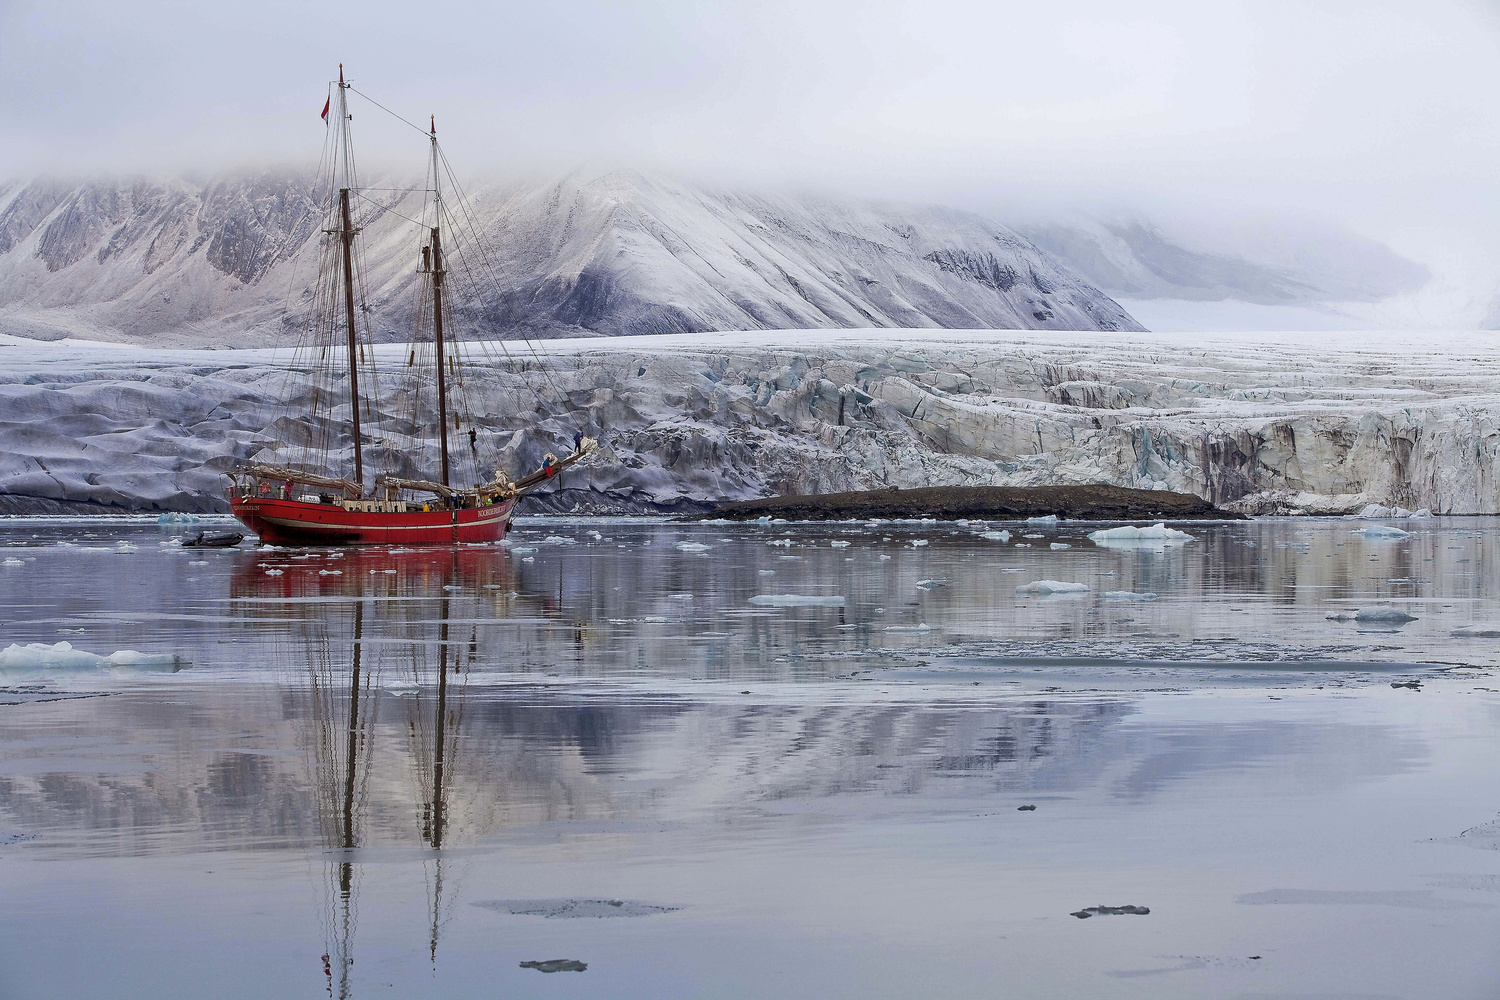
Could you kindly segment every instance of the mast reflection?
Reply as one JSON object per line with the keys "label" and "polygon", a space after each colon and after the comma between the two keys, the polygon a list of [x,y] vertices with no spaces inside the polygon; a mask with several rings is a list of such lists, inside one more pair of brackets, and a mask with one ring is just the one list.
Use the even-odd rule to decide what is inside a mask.
{"label": "mast reflection", "polygon": [[[287,662],[305,661],[307,672],[286,678],[287,695],[307,704],[297,715],[308,720],[309,765],[316,794],[324,873],[324,951],[321,959],[327,995],[345,1000],[353,996],[352,974],[361,884],[367,872],[359,856],[369,842],[368,822],[372,811],[388,814],[391,803],[371,801],[371,788],[393,788],[382,780],[403,764],[415,783],[414,832],[423,847],[428,899],[425,934],[429,959],[435,967],[441,936],[457,902],[461,878],[442,855],[452,835],[451,802],[468,676],[479,655],[478,618],[469,612],[466,637],[453,624],[455,605],[479,595],[510,592],[509,568],[504,550],[371,548],[318,555],[273,552],[235,577],[234,596],[255,600],[255,615],[287,619],[286,635],[302,652],[288,651]],[[405,743],[380,744],[380,714],[395,699],[404,709]]]}

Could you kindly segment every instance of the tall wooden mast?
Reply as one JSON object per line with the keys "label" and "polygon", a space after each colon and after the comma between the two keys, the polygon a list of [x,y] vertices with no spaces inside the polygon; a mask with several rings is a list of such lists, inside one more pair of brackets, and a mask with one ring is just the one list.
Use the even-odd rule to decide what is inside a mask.
{"label": "tall wooden mast", "polygon": [[344,185],[339,192],[340,214],[339,236],[342,246],[342,265],[346,319],[349,386],[353,445],[354,473],[353,478],[363,493],[362,443],[358,378],[359,348],[356,331],[354,282],[353,277],[353,241],[356,231],[352,225],[350,205],[350,186],[353,182],[352,153],[348,128],[347,91],[348,85],[344,80],[342,64],[340,64],[339,97],[339,126],[344,165]]}
{"label": "tall wooden mast", "polygon": [[445,486],[450,486],[450,468],[448,438],[448,418],[445,345],[443,322],[443,293],[445,269],[443,263],[439,223],[441,218],[441,197],[438,184],[439,165],[434,116],[431,122],[430,140],[432,149],[434,205],[434,225],[431,229],[431,269],[433,284],[433,308],[438,422],[440,453],[440,482]]}

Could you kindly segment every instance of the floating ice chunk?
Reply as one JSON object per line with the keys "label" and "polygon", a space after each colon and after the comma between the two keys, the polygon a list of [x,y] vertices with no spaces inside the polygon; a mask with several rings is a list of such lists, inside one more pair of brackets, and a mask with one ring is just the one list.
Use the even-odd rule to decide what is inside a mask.
{"label": "floating ice chunk", "polygon": [[535,562],[535,556],[524,556],[521,561],[529,564]]}
{"label": "floating ice chunk", "polygon": [[879,560],[884,561],[889,560],[893,558],[890,554],[879,554]]}
{"label": "floating ice chunk", "polygon": [[761,569],[757,571],[759,575],[763,576],[776,575],[776,571],[769,569]]}
{"label": "floating ice chunk", "polygon": [[1065,593],[1081,593],[1090,591],[1089,586],[1081,583],[1051,580],[1040,580],[1016,587],[1017,595],[1043,595]]}
{"label": "floating ice chunk", "polygon": [[1450,632],[1450,636],[1456,638],[1500,638],[1500,628],[1471,625],[1461,627]]}
{"label": "floating ice chunk", "polygon": [[911,542],[911,546],[915,548],[918,547],[924,547],[929,545],[929,541],[926,539],[916,539]]}
{"label": "floating ice chunk", "polygon": [[990,540],[1004,542],[1008,541],[1011,537],[1010,533],[1006,530],[1001,530],[997,531],[992,530],[982,532],[980,537]]}
{"label": "floating ice chunk", "polygon": [[700,553],[710,550],[712,546],[698,542],[688,541],[677,542],[675,546],[680,551],[692,553]]}
{"label": "floating ice chunk", "polygon": [[1396,608],[1383,606],[1362,608],[1354,611],[1346,611],[1326,616],[1327,620],[1395,624],[1402,624],[1416,620],[1416,617]]}
{"label": "floating ice chunk", "polygon": [[339,569],[335,569],[331,570],[327,569],[323,569],[318,571],[320,576],[331,575],[343,575],[343,571]]}
{"label": "floating ice chunk", "polygon": [[1151,592],[1140,593],[1128,591],[1108,591],[1101,596],[1105,599],[1110,600],[1143,602],[1148,601],[1154,601],[1158,599],[1158,595]]}
{"label": "floating ice chunk", "polygon": [[840,607],[844,606],[845,600],[843,596],[825,596],[785,594],[759,595],[750,598],[750,603],[762,606],[782,607],[803,606],[819,606]]}
{"label": "floating ice chunk", "polygon": [[1043,534],[1039,533],[1025,533],[1022,537],[1029,539],[1041,539],[1047,537]]}
{"label": "floating ice chunk", "polygon": [[601,533],[595,530],[590,530],[585,534],[593,540],[602,540],[603,537]]}
{"label": "floating ice chunk", "polygon": [[558,535],[548,535],[543,539],[542,544],[566,545],[576,544],[577,540],[575,538]]}
{"label": "floating ice chunk", "polygon": [[793,545],[793,540],[789,537],[770,540],[765,543],[769,546],[789,547]]}
{"label": "floating ice chunk", "polygon": [[1362,534],[1367,538],[1387,538],[1391,539],[1407,537],[1410,533],[1402,529],[1393,526],[1381,524],[1371,524],[1355,534]]}
{"label": "floating ice chunk", "polygon": [[515,546],[510,550],[515,554],[524,555],[534,553],[538,550],[534,547],[526,546]]}
{"label": "floating ice chunk", "polygon": [[1169,544],[1182,544],[1194,540],[1193,536],[1183,531],[1166,527],[1163,522],[1147,527],[1142,527],[1127,525],[1091,532],[1087,537],[1096,544],[1107,546],[1112,545],[1121,546],[1142,545],[1163,546]]}
{"label": "floating ice chunk", "polygon": [[265,575],[270,576],[278,576],[283,575],[283,570],[273,568],[273,569],[265,569]]}
{"label": "floating ice chunk", "polygon": [[1048,515],[1039,517],[1028,517],[1025,522],[1028,526],[1039,527],[1055,527],[1059,522],[1059,518],[1055,515]]}
{"label": "floating ice chunk", "polygon": [[176,671],[191,664],[175,654],[147,654],[132,650],[121,650],[105,656],[75,649],[66,640],[55,644],[31,643],[24,646],[13,644],[0,651],[0,670],[71,670],[127,667],[135,669]]}
{"label": "floating ice chunk", "polygon": [[157,520],[157,524],[185,524],[198,523],[201,519],[196,515],[190,513],[169,511],[161,514]]}
{"label": "floating ice chunk", "polygon": [[131,542],[122,540],[116,543],[114,551],[121,554],[128,554],[138,552],[138,547]]}
{"label": "floating ice chunk", "polygon": [[834,540],[830,542],[830,547],[835,548],[845,548],[851,546],[851,542],[847,540]]}
{"label": "floating ice chunk", "polygon": [[919,588],[928,590],[947,586],[947,582],[939,580],[927,579],[918,581],[916,585]]}
{"label": "floating ice chunk", "polygon": [[392,694],[400,695],[407,694],[414,694],[420,691],[420,685],[414,681],[408,680],[394,680],[383,684],[384,690]]}
{"label": "floating ice chunk", "polygon": [[667,595],[668,599],[683,600],[694,600],[694,594],[690,593],[673,593]]}
{"label": "floating ice chunk", "polygon": [[1070,549],[1071,545],[1067,543],[1055,542],[1050,544],[1050,550],[1063,550]]}
{"label": "floating ice chunk", "polygon": [[3,565],[9,567],[19,567],[25,565],[24,560],[13,557],[8,557],[3,560]]}
{"label": "floating ice chunk", "polygon": [[914,626],[904,626],[898,625],[885,627],[882,631],[897,633],[917,633],[931,631],[931,627],[924,622]]}

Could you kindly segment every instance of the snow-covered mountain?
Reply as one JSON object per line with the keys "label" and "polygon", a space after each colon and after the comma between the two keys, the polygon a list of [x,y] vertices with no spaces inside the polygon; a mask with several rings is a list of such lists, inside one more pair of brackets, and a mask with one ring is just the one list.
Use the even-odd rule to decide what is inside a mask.
{"label": "snow-covered mountain", "polygon": [[[477,231],[466,256],[475,280],[459,283],[455,304],[476,334],[543,337],[766,329],[866,327],[1142,330],[1132,316],[1060,260],[1008,227],[977,215],[947,209],[736,193],[630,172],[577,173],[544,183],[493,183],[468,191]],[[72,337],[174,345],[249,346],[270,344],[300,322],[313,293],[320,222],[309,174],[262,170],[212,180],[37,180],[0,186],[0,332],[41,339]],[[358,204],[366,249],[366,298],[376,339],[399,340],[410,336],[415,304],[422,195],[401,178],[386,178]]]}

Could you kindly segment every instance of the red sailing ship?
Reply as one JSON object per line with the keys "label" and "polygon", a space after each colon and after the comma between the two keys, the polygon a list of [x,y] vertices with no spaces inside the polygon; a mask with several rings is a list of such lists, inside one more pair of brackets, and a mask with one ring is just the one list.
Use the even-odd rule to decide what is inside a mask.
{"label": "red sailing ship", "polygon": [[[271,451],[275,460],[258,461],[236,470],[228,496],[233,514],[268,543],[280,545],[371,543],[432,544],[499,541],[506,535],[516,501],[595,449],[594,440],[576,434],[571,453],[560,458],[548,453],[538,471],[513,482],[495,468],[484,475],[479,436],[493,438],[462,399],[463,384],[473,369],[460,357],[464,344],[446,335],[452,312],[446,293],[452,265],[444,250],[444,233],[476,233],[472,219],[455,219],[439,181],[449,173],[432,124],[428,132],[430,159],[421,226],[419,329],[396,369],[383,374],[402,382],[391,403],[411,407],[399,420],[408,440],[396,444],[385,434],[367,435],[363,423],[380,419],[378,377],[363,299],[361,226],[356,226],[353,201],[375,204],[360,188],[352,154],[347,84],[341,67],[337,88],[323,114],[329,125],[319,189],[326,191],[323,253],[313,303],[298,351],[299,367],[308,373],[301,400],[288,400],[287,411],[276,424],[288,438]],[[366,484],[365,445],[373,444],[387,470]],[[463,435],[466,421],[469,450],[456,456],[450,452],[450,434]],[[460,188],[455,208],[462,213],[464,201]],[[436,455],[436,470],[423,459]],[[455,485],[466,472],[468,486]]]}

